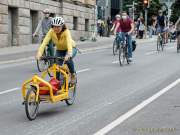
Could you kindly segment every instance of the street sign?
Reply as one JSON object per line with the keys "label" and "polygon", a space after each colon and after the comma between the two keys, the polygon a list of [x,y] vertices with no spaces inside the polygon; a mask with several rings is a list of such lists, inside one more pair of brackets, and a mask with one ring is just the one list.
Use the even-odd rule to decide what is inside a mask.
{"label": "street sign", "polygon": [[171,6],[175,1],[176,0],[160,0],[160,3],[163,4],[163,3],[167,5],[169,9]]}

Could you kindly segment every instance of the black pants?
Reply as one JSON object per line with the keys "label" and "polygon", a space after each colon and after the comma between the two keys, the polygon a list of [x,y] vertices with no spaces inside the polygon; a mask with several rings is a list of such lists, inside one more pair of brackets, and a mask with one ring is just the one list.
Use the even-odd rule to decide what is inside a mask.
{"label": "black pants", "polygon": [[140,31],[139,29],[139,38],[142,39],[143,37],[144,31]]}

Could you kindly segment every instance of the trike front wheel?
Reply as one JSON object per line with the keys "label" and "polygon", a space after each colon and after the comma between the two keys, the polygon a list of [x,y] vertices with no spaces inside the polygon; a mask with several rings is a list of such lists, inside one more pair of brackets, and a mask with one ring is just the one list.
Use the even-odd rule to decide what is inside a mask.
{"label": "trike front wheel", "polygon": [[37,113],[38,113],[39,105],[39,101],[36,101],[36,97],[37,95],[36,90],[37,89],[31,86],[28,91],[26,97],[25,105],[25,109],[27,117],[29,120],[33,120],[36,119]]}

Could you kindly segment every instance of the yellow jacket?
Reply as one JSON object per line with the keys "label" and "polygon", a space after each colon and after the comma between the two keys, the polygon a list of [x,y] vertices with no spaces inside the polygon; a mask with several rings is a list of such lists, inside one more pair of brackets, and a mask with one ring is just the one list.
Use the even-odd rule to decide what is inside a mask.
{"label": "yellow jacket", "polygon": [[72,56],[72,48],[75,47],[75,43],[71,36],[70,31],[67,29],[60,34],[59,41],[56,34],[52,28],[51,28],[45,37],[41,45],[40,46],[38,51],[39,51],[42,55],[44,51],[46,46],[47,46],[50,40],[55,44],[57,50],[67,50],[68,54]]}

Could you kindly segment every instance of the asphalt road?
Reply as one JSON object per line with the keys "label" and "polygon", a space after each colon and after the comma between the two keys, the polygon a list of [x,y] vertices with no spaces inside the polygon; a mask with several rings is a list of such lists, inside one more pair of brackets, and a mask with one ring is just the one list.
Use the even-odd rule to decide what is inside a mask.
{"label": "asphalt road", "polygon": [[[133,63],[120,67],[118,61],[118,57],[112,55],[112,49],[110,48],[99,49],[86,52],[77,56],[75,60],[78,73],[78,82],[77,95],[75,104],[71,106],[67,106],[63,101],[56,104],[40,104],[39,114],[36,120],[30,122],[26,117],[24,107],[22,104],[21,87],[23,81],[37,72],[35,61],[31,59],[26,60],[9,64],[1,65],[0,70],[0,82],[1,86],[0,91],[0,135],[86,135],[107,133],[109,135],[150,135],[172,135],[180,135],[180,122],[179,118],[180,110],[180,94],[179,90],[180,86],[179,81],[176,81],[180,76],[180,54],[176,54],[176,46],[172,43],[165,46],[164,52],[157,53],[155,50],[156,49],[155,42],[139,44],[134,56]],[[174,81],[178,82],[167,89],[158,96],[154,95],[156,94],[174,82]],[[152,102],[148,102],[149,97]],[[115,124],[111,122],[116,122]]]}

